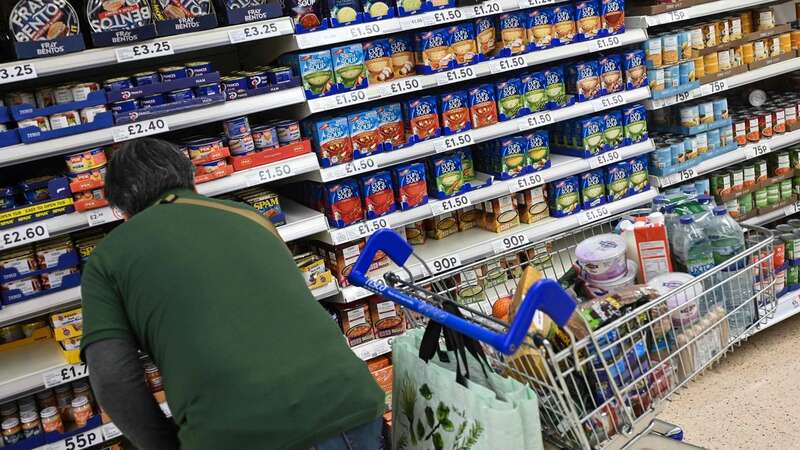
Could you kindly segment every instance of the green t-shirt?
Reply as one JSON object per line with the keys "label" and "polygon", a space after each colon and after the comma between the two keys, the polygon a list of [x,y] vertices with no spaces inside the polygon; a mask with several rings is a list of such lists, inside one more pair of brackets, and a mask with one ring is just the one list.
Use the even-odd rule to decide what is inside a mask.
{"label": "green t-shirt", "polygon": [[[203,206],[161,203],[147,209],[114,230],[97,246],[82,275],[83,330],[82,349],[94,342],[109,338],[134,338],[160,368],[171,412],[180,428],[179,436],[183,449],[305,449],[333,435],[369,422],[383,413],[384,395],[362,361],[348,348],[340,330],[311,295],[286,246],[263,226],[239,214]],[[175,191],[181,199],[206,199],[190,191]],[[236,203],[212,200],[223,205],[247,208]]]}

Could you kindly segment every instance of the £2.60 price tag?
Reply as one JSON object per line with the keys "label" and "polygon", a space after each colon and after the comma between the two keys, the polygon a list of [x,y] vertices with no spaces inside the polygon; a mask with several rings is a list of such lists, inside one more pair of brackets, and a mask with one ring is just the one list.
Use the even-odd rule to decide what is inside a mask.
{"label": "\u00a32.60 price tag", "polygon": [[490,70],[492,74],[494,74],[512,70],[525,67],[527,66],[527,64],[524,56],[518,56],[503,58],[496,60],[490,62]]}
{"label": "\u00a32.60 price tag", "polygon": [[437,77],[437,81],[438,85],[444,85],[475,78],[477,76],[473,67],[464,67],[460,68],[451,70],[441,73]]}
{"label": "\u00a32.60 price tag", "polygon": [[432,270],[434,275],[446,271],[451,270],[460,266],[461,262],[460,258],[458,254],[449,255],[437,258],[428,262],[427,263],[428,267]]}
{"label": "\u00a32.60 price tag", "polygon": [[609,217],[611,214],[611,210],[606,206],[602,206],[594,208],[583,211],[578,214],[578,221],[580,225],[584,225]]}
{"label": "\u00a32.60 price tag", "polygon": [[545,183],[545,178],[539,172],[531,174],[525,176],[513,179],[509,184],[509,189],[511,193],[515,193],[524,190],[532,189]]}
{"label": "\u00a32.60 price tag", "polygon": [[771,149],[768,143],[757,143],[756,144],[748,145],[744,150],[746,160],[762,156],[768,153],[770,153]]}
{"label": "\u00a32.60 price tag", "polygon": [[161,41],[153,41],[116,49],[117,60],[119,63],[165,56],[174,54],[173,44],[167,40]]}
{"label": "\u00a32.60 price tag", "polygon": [[[262,23],[244,26],[228,31],[230,42],[233,44],[263,39],[281,35],[283,34],[287,34],[292,30],[279,26],[279,22],[266,22]],[[286,23],[288,22],[280,22],[281,24]]]}
{"label": "\u00a32.60 price tag", "polygon": [[43,379],[45,388],[50,388],[56,386],[82,378],[88,375],[88,368],[85,364],[81,363],[79,364],[66,366],[62,368],[50,371],[43,374]]}
{"label": "\u00a32.60 price tag", "polygon": [[518,233],[499,239],[497,239],[492,243],[494,252],[495,254],[499,254],[512,249],[519,247],[528,243],[528,239],[526,233]]}
{"label": "\u00a32.60 price tag", "polygon": [[38,223],[34,222],[34,223],[23,226],[8,229],[0,231],[0,248],[9,248],[18,246],[27,243],[46,239],[50,237],[48,228],[45,223]]}
{"label": "\u00a32.60 price tag", "polygon": [[125,125],[123,125],[112,128],[112,135],[114,142],[121,142],[137,138],[169,131],[169,127],[164,119],[157,118]]}
{"label": "\u00a32.60 price tag", "polygon": [[432,202],[431,207],[434,215],[440,215],[460,209],[472,205],[470,198],[465,194],[464,194],[437,202]]}
{"label": "\u00a32.60 price tag", "polygon": [[248,174],[246,180],[246,184],[248,187],[262,184],[279,179],[285,178],[292,175],[292,167],[288,164],[275,164],[251,170]]}
{"label": "\u00a32.60 price tag", "polygon": [[465,132],[444,138],[434,143],[434,147],[437,152],[442,152],[451,151],[466,146],[472,145],[474,141],[471,133]]}
{"label": "\u00a32.60 price tag", "polygon": [[29,63],[18,63],[0,66],[0,85],[24,80],[37,78],[37,73],[33,63],[27,62]]}
{"label": "\u00a32.60 price tag", "polygon": [[620,161],[622,159],[620,150],[612,150],[610,151],[601,153],[591,158],[589,161],[590,168],[594,169],[609,164]]}

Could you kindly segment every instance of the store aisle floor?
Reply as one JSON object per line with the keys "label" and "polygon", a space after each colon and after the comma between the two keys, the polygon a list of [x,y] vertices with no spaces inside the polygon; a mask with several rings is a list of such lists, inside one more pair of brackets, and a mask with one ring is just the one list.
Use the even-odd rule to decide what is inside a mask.
{"label": "store aisle floor", "polygon": [[756,450],[779,449],[784,450],[800,448],[800,316],[795,316],[758,334],[731,354],[716,367],[681,391],[659,417],[684,428],[687,442],[716,450]]}

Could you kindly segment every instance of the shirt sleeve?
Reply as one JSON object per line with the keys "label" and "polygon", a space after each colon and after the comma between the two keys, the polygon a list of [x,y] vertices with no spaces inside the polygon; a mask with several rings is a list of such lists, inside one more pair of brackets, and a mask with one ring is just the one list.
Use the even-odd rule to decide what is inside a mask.
{"label": "shirt sleeve", "polygon": [[85,361],[84,353],[87,346],[92,343],[111,338],[129,339],[135,342],[136,338],[131,328],[118,287],[113,279],[107,272],[103,263],[102,255],[93,253],[84,269],[81,280],[81,288],[83,323],[83,335],[81,339],[81,359]]}

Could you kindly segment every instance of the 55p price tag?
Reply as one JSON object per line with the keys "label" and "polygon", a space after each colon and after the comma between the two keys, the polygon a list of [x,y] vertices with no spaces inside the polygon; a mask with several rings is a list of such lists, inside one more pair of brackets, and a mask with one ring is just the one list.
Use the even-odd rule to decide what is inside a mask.
{"label": "55p price tag", "polygon": [[495,254],[499,254],[512,249],[520,247],[528,243],[528,239],[526,233],[519,233],[496,240],[492,242],[493,248]]}
{"label": "55p price tag", "polygon": [[118,126],[112,129],[112,135],[114,142],[121,142],[137,138],[169,131],[169,127],[164,119],[157,118],[131,124]]}
{"label": "55p price tag", "polygon": [[45,388],[50,388],[56,386],[82,378],[88,375],[88,368],[85,364],[81,363],[79,364],[66,366],[62,368],[47,372],[43,374],[43,379]]}
{"label": "55p price tag", "polygon": [[22,226],[0,231],[0,248],[9,248],[18,246],[27,243],[46,239],[50,237],[48,228],[45,223],[33,223],[28,225]]}
{"label": "55p price tag", "polygon": [[117,61],[120,63],[146,59],[170,55],[174,55],[174,49],[172,43],[167,40],[162,41],[155,41],[147,42],[127,47],[120,48],[116,50]]}
{"label": "55p price tag", "polygon": [[472,205],[470,198],[465,194],[464,194],[437,202],[431,202],[431,208],[434,215],[440,215],[460,209]]}
{"label": "55p price tag", "polygon": [[461,264],[460,256],[457,254],[440,257],[435,259],[427,262],[428,267],[432,270],[434,275],[459,267]]}
{"label": "55p price tag", "polygon": [[16,63],[16,64],[0,66],[0,84],[14,83],[15,82],[29,79],[33,79],[38,77],[35,67],[33,63],[27,62],[29,63]]}

